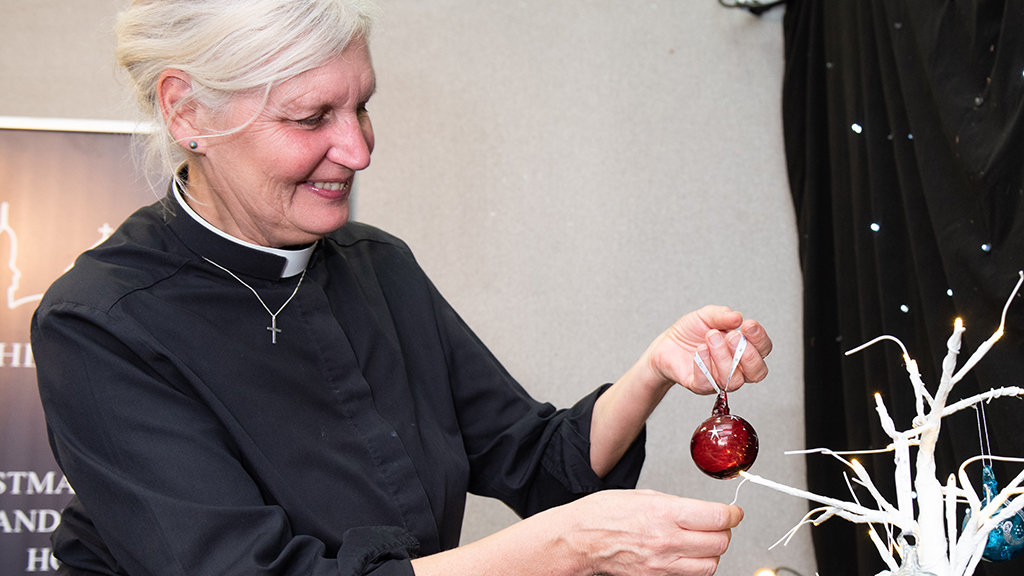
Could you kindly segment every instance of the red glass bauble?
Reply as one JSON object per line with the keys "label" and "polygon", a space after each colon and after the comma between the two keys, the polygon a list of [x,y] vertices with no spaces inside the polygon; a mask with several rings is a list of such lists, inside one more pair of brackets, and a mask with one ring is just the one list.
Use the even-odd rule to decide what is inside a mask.
{"label": "red glass bauble", "polygon": [[692,436],[690,445],[691,455],[697,467],[709,476],[719,479],[733,478],[753,464],[758,452],[758,437],[752,426],[742,418],[730,414],[725,392],[719,394],[711,416],[698,427]]}

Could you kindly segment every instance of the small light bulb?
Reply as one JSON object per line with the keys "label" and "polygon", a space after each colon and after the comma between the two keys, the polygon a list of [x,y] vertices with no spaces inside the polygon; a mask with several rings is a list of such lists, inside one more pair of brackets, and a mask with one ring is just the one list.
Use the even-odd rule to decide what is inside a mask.
{"label": "small light bulb", "polygon": [[852,130],[856,133],[858,134],[862,133],[863,129],[861,125],[855,123],[851,125]]}
{"label": "small light bulb", "polygon": [[762,568],[756,572],[754,576],[776,576],[776,572],[770,569],[766,568]]}

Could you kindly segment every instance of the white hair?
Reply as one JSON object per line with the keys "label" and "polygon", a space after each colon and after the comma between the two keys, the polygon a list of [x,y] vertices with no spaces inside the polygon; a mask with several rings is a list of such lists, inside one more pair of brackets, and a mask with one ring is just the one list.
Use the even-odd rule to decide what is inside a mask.
{"label": "white hair", "polygon": [[170,173],[187,155],[166,128],[157,93],[158,80],[163,70],[176,69],[188,74],[192,82],[192,94],[177,106],[198,104],[214,112],[224,110],[234,94],[261,89],[266,96],[275,85],[321,65],[340,55],[353,39],[367,41],[377,11],[372,0],[133,0],[130,6],[118,16],[116,60],[127,72],[140,110],[157,128],[145,144],[148,158]]}

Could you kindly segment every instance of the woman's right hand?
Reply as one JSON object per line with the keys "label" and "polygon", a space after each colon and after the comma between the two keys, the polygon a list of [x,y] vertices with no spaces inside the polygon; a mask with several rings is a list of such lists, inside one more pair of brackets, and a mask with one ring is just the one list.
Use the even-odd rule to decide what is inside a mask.
{"label": "woman's right hand", "polygon": [[709,576],[715,572],[720,556],[727,550],[731,537],[731,530],[743,519],[743,511],[739,507],[678,497],[647,490],[622,490],[600,492],[549,512],[568,514],[572,526],[568,533],[571,543],[587,561],[586,570],[589,574],[662,576],[666,575]]}
{"label": "woman's right hand", "polygon": [[678,497],[648,490],[610,490],[596,493],[565,505],[546,510],[476,542],[437,554],[414,559],[412,563],[416,576],[464,576],[499,573],[511,576],[709,576],[715,572],[720,557],[728,548],[732,529],[742,520],[743,512],[739,507]]}

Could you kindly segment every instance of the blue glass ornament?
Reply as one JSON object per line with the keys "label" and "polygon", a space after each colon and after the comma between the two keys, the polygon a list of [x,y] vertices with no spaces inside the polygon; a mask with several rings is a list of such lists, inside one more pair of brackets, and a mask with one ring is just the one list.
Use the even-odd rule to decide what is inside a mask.
{"label": "blue glass ornament", "polygon": [[[1010,560],[1019,556],[1024,549],[1024,511],[1018,511],[1015,515],[1003,521],[996,527],[989,532],[988,539],[983,554],[983,559],[992,562],[1000,562]],[[982,474],[984,494],[982,506],[987,505],[999,491],[998,484],[993,471],[991,465],[983,465]],[[971,512],[968,508],[964,521],[963,526],[964,528],[970,520]],[[1005,503],[1000,509],[1005,508]]]}

